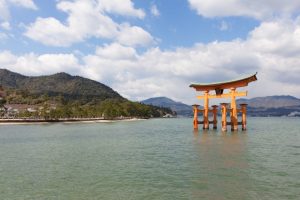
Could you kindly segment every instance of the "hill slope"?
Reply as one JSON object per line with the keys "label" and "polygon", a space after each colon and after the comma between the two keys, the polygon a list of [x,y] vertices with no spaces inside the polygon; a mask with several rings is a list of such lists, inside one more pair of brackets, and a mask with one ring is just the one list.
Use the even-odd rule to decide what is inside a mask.
{"label": "hill slope", "polygon": [[287,96],[281,95],[283,96],[276,96],[258,97],[250,99],[239,99],[238,98],[237,103],[247,103],[248,105],[248,114],[252,116],[293,116],[297,115],[298,117],[300,110],[300,99],[297,98],[292,96]]}
{"label": "hill slope", "polygon": [[[259,97],[248,99],[237,99],[237,104],[244,103],[248,104],[247,112],[249,116],[300,116],[300,99],[292,96],[282,95],[280,96],[275,96]],[[179,115],[184,116],[191,116],[193,112],[192,111],[192,107],[188,105],[184,104],[180,102],[176,102],[171,99],[164,97],[154,97],[141,102],[148,105],[154,105],[156,106],[169,108],[174,111]]]}
{"label": "hill slope", "polygon": [[10,117],[23,117],[46,118],[69,118],[76,117],[80,118],[89,117],[102,117],[112,119],[122,117],[138,117],[142,118],[157,117],[161,117],[167,114],[172,114],[172,110],[165,108],[160,108],[130,101],[124,98],[111,88],[101,83],[85,78],[77,76],[72,76],[65,73],[58,73],[53,75],[32,77],[26,76],[4,69],[0,69],[0,85],[4,91],[0,92],[2,97],[1,100],[0,115]]}
{"label": "hill slope", "polygon": [[27,91],[31,94],[35,94],[39,95],[42,94],[46,94],[50,96],[55,96],[62,95],[68,99],[76,99],[85,98],[89,99],[96,98],[100,100],[104,100],[109,98],[118,99],[124,99],[119,94],[109,87],[103,84],[89,79],[76,76],[72,76],[68,74],[64,73],[58,73],[53,75],[32,77],[24,76],[20,74],[9,71],[5,69],[0,69],[0,85],[5,88],[10,89],[15,89],[20,90]]}
{"label": "hill slope", "polygon": [[141,103],[143,103],[147,105],[152,105],[160,107],[164,107],[169,108],[177,113],[177,115],[186,116],[192,116],[193,112],[192,106],[190,106],[180,102],[177,102],[173,100],[166,97],[153,97],[155,98],[150,98],[142,101]]}
{"label": "hill slope", "polygon": [[295,98],[297,97],[289,96],[282,95],[280,96],[276,96],[258,97],[250,99],[241,99],[237,100],[237,103],[243,102],[248,104],[248,106],[256,108],[262,107],[267,108],[276,108],[285,107],[296,106],[300,106],[300,99]]}

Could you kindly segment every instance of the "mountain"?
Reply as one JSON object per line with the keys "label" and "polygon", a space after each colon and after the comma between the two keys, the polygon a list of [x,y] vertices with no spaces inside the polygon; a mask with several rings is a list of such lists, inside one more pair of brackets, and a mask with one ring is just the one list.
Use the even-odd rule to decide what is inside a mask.
{"label": "mountain", "polygon": [[68,74],[63,72],[52,75],[46,76],[40,76],[32,77],[26,76],[16,73],[10,71],[5,69],[0,69],[0,84],[3,88],[20,90],[27,91],[31,94],[35,94],[38,95],[42,94],[46,94],[50,96],[56,96],[61,95],[68,99],[91,99],[96,98],[99,100],[104,100],[109,98],[116,99],[125,99],[119,95],[119,94],[109,87],[101,83],[85,78],[78,76],[72,76]]}
{"label": "mountain", "polygon": [[[248,116],[300,116],[300,99],[292,96],[287,96],[283,95],[281,96],[273,96],[259,97],[248,99],[237,99],[237,105],[241,103],[248,103],[247,112]],[[191,106],[184,104],[180,102],[172,101],[174,100],[164,97],[154,97],[141,102],[148,105],[154,105],[156,106],[169,108],[174,111],[179,115],[184,116],[192,116],[193,112]]]}
{"label": "mountain", "polygon": [[248,99],[239,99],[237,100],[237,104],[242,103],[247,103],[248,105],[248,114],[251,116],[298,116],[300,111],[300,99],[297,98],[292,96],[282,95],[280,96],[275,96],[259,97]]}
{"label": "mountain", "polygon": [[26,76],[4,69],[0,69],[0,116],[15,117],[50,118],[69,118],[102,117],[108,119],[131,117],[147,118],[152,117],[160,117],[174,114],[169,108],[161,108],[130,101],[124,98],[111,88],[101,83],[85,78],[78,76],[73,76],[63,72],[47,76]]}
{"label": "mountain", "polygon": [[296,97],[285,95],[281,95],[283,96],[276,96],[258,97],[250,99],[241,99],[237,100],[237,103],[243,102],[248,104],[248,106],[255,108],[263,107],[266,108],[276,108],[285,107],[296,106],[300,106],[300,99],[297,99]]}
{"label": "mountain", "polygon": [[190,106],[180,102],[177,102],[173,100],[166,97],[153,97],[155,98],[151,98],[141,101],[141,103],[148,105],[154,105],[154,106],[170,108],[171,110],[176,112],[178,116],[191,116],[193,115],[193,111],[192,106]]}

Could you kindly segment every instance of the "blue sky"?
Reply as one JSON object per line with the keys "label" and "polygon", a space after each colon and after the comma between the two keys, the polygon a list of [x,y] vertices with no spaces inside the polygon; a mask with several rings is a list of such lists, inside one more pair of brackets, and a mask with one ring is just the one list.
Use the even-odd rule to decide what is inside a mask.
{"label": "blue sky", "polygon": [[267,0],[263,1],[255,0],[236,0],[227,2],[219,0],[109,0],[0,0],[0,67],[31,76],[51,74],[63,71],[74,75],[78,75],[93,79],[108,85],[126,97],[132,100],[139,100],[156,96],[165,96],[187,103],[194,103],[196,93],[188,87],[190,82],[208,82],[232,79],[245,74],[258,72],[259,81],[248,86],[250,97],[281,94],[288,94],[300,97],[299,79],[300,65],[300,0]]}

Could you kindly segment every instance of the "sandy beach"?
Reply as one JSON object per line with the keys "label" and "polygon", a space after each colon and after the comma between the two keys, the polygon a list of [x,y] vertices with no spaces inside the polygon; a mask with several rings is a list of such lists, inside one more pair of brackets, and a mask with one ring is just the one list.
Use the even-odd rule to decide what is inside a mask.
{"label": "sandy beach", "polygon": [[52,119],[27,119],[18,118],[14,119],[0,119],[0,125],[8,125],[27,124],[39,124],[58,123],[109,123],[125,121],[136,121],[145,120],[147,119],[137,118],[129,118],[117,119],[113,119],[93,118],[72,118]]}

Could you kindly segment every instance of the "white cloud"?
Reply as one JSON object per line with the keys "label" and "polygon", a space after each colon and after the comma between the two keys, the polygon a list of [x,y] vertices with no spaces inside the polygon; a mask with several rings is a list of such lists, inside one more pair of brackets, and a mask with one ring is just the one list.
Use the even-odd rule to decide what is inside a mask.
{"label": "white cloud", "polygon": [[16,62],[17,58],[17,56],[13,55],[11,52],[7,51],[3,51],[1,52],[0,53],[0,60],[1,68],[8,68],[12,65],[11,64]]}
{"label": "white cloud", "polygon": [[4,23],[3,21],[0,25],[3,29],[8,30],[12,29],[11,28],[10,23],[6,21]]}
{"label": "white cloud", "polygon": [[116,59],[120,60],[125,59],[134,59],[137,57],[137,53],[135,49],[131,47],[126,47],[121,45],[117,43],[112,43],[114,44],[106,45],[103,47],[97,47],[96,51],[96,55],[107,59]]}
{"label": "white cloud", "polygon": [[160,13],[156,5],[152,5],[150,10],[152,15],[157,17],[158,15],[159,17]]}
{"label": "white cloud", "polygon": [[0,41],[5,40],[9,37],[8,36],[6,33],[0,32]]}
{"label": "white cloud", "polygon": [[7,3],[5,0],[0,0],[0,20],[8,20],[10,16],[10,15]]}
{"label": "white cloud", "polygon": [[67,27],[59,22],[57,19],[50,17],[48,18],[37,18],[37,19],[34,24],[30,26],[25,34],[28,37],[32,39],[37,41],[41,41],[44,44],[54,46],[69,46],[75,40],[80,41],[84,40],[80,34],[76,34],[76,33],[72,34],[72,30],[71,30]]}
{"label": "white cloud", "polygon": [[145,98],[156,96],[167,96],[188,103],[193,103],[197,101],[195,97],[196,93],[187,86],[192,82],[207,82],[227,80],[238,77],[242,74],[248,74],[258,71],[258,82],[251,84],[248,88],[250,96],[261,96],[279,94],[288,94],[300,97],[299,79],[300,69],[300,42],[299,38],[300,28],[300,18],[293,20],[276,20],[263,23],[251,32],[246,40],[234,40],[226,42],[212,42],[208,44],[197,44],[191,47],[172,50],[162,50],[158,48],[152,48],[144,52],[138,52],[132,47],[125,46],[116,42],[109,44],[98,46],[93,54],[81,56],[77,58],[72,54],[48,54],[44,55],[28,54],[19,56],[6,52],[0,53],[0,65],[21,73],[30,74],[46,74],[63,71],[84,76],[107,84],[125,96],[135,100],[141,100]]}
{"label": "white cloud", "polygon": [[144,18],[145,16],[145,14],[143,10],[139,9],[135,9],[134,6],[133,2],[130,0],[122,0],[122,4],[119,0],[98,0],[100,9],[106,12],[111,13],[127,16],[131,16],[140,18]]}
{"label": "white cloud", "polygon": [[118,33],[117,40],[119,43],[130,46],[146,46],[150,45],[154,43],[154,38],[151,36],[152,35],[140,27],[136,26],[131,26],[127,24],[124,24],[120,26],[120,32]]}
{"label": "white cloud", "polygon": [[22,7],[31,9],[36,10],[38,9],[34,2],[32,1],[34,0],[6,0],[9,2],[17,6],[21,6]]}
{"label": "white cloud", "polygon": [[52,74],[57,72],[66,71],[73,74],[78,74],[79,68],[78,59],[72,54],[44,54],[40,55],[32,53],[25,54],[20,56],[15,55],[8,51],[0,52],[0,66],[19,73],[27,75],[35,75],[48,74]]}
{"label": "white cloud", "polygon": [[258,19],[270,19],[275,17],[279,15],[284,16],[288,15],[289,16],[298,12],[299,14],[300,5],[300,1],[296,0],[284,0],[286,1],[278,0],[229,0],[225,1],[213,0],[188,0],[190,4],[191,8],[195,9],[199,15],[207,17],[215,17],[238,16],[245,16],[252,17]]}
{"label": "white cloud", "polygon": [[249,42],[257,49],[263,52],[275,54],[288,57],[293,56],[299,55],[300,51],[300,17],[296,18],[298,19],[292,20],[285,20],[285,19],[274,21],[268,22],[264,22],[250,33],[250,37]]}
{"label": "white cloud", "polygon": [[5,21],[9,20],[10,16],[9,6],[17,6],[26,8],[36,10],[38,9],[33,0],[0,0],[0,20],[4,20]]}
{"label": "white cloud", "polygon": [[80,42],[87,38],[92,36],[106,38],[110,38],[115,37],[118,32],[118,26],[113,20],[99,12],[95,9],[96,3],[95,5],[90,1],[77,1],[73,2],[63,1],[57,4],[57,8],[62,11],[66,12],[69,16],[65,24],[56,19],[51,17],[47,18],[37,18],[37,20],[27,28],[26,36],[32,39],[40,42],[47,45],[56,46],[68,46],[75,42]]}
{"label": "white cloud", "polygon": [[300,43],[298,35],[300,25],[299,20],[263,22],[262,24],[250,33],[246,40],[235,40],[227,42],[214,42],[207,44],[197,44],[189,48],[179,48],[173,51],[163,51],[158,48],[154,48],[150,49],[144,53],[137,53],[131,49],[131,53],[124,55],[126,48],[116,44],[109,45],[98,47],[96,54],[84,57],[84,66],[87,73],[82,73],[87,76],[103,82],[111,86],[123,95],[132,99],[141,100],[148,97],[159,96],[166,96],[189,103],[195,102],[195,92],[187,86],[192,82],[207,82],[227,80],[239,77],[242,74],[248,74],[258,72],[259,82],[252,84],[248,88],[250,96],[261,96],[279,94],[291,94],[299,97],[300,88],[296,87],[300,82],[298,75],[300,72],[300,57],[299,59]]}
{"label": "white cloud", "polygon": [[229,24],[225,21],[223,20],[220,25],[219,28],[221,31],[225,31],[229,29]]}
{"label": "white cloud", "polygon": [[[83,1],[77,0],[73,2],[62,1],[57,4],[57,8],[62,11],[67,13],[68,17],[65,23],[51,17],[47,18],[38,18],[35,22],[28,26],[25,35],[33,40],[40,42],[46,45],[55,46],[69,46],[74,43],[83,41],[91,37],[101,38],[115,40],[123,44],[130,45],[140,45],[144,46],[150,44],[154,40],[150,34],[140,27],[135,26],[131,26],[127,24],[119,24],[112,20],[108,15],[104,14],[100,6],[97,2],[89,0]],[[116,8],[120,14],[121,13],[120,8]],[[113,10],[110,12],[118,12]],[[131,35],[125,35],[127,34],[133,34]],[[108,3],[106,4],[113,5]]]}

